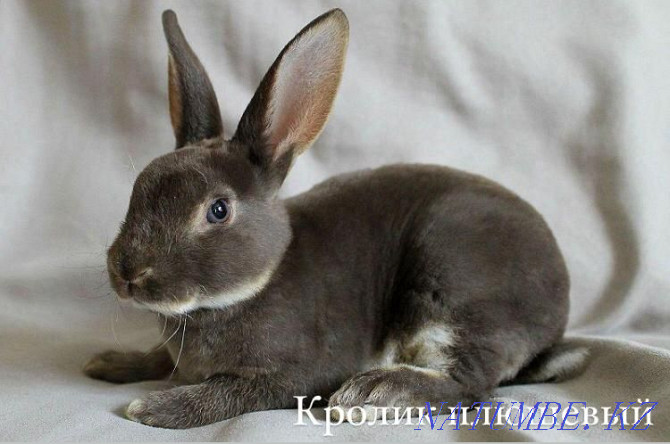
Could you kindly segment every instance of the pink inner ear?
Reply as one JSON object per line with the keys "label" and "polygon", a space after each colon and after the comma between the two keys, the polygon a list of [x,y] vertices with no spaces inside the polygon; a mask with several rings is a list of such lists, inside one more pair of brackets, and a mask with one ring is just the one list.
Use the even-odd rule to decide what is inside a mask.
{"label": "pink inner ear", "polygon": [[281,156],[289,147],[294,146],[298,154],[308,148],[320,133],[327,119],[339,84],[347,38],[336,26],[326,23],[307,32],[294,42],[284,54],[278,68],[271,97],[271,101],[267,116],[267,135],[271,145],[275,148],[274,158]]}

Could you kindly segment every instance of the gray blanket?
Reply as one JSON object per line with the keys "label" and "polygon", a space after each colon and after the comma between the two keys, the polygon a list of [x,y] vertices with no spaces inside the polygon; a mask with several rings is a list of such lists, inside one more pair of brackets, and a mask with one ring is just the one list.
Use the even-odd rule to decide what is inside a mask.
{"label": "gray blanket", "polygon": [[[480,425],[474,431],[427,425],[332,425],[331,433],[340,440],[657,440],[670,438],[670,192],[670,26],[669,2],[569,1],[558,2],[242,1],[142,1],[1,1],[0,11],[0,347],[0,439],[9,440],[322,440],[326,432],[325,423],[298,425],[297,410],[258,412],[187,432],[156,429],[124,420],[121,410],[129,401],[170,382],[154,382],[117,386],[85,378],[79,368],[94,353],[108,348],[139,349],[156,344],[160,330],[154,316],[117,305],[105,273],[105,250],[122,220],[135,176],[152,159],[174,146],[167,110],[166,49],[160,24],[160,12],[169,6],[179,12],[181,23],[209,72],[221,102],[224,125],[230,135],[259,80],[282,46],[307,22],[331,7],[343,7],[351,22],[351,44],[343,82],[331,121],[318,143],[298,160],[283,189],[284,197],[300,192],[335,173],[396,162],[441,163],[491,177],[523,196],[543,213],[562,247],[572,276],[571,335],[592,349],[589,364],[583,375],[564,383],[504,387],[494,393],[497,401],[532,403],[583,401],[598,411],[595,421],[581,416],[578,430],[494,430]],[[651,413],[652,425],[643,431],[609,431],[603,408],[647,400],[659,403]],[[324,412],[314,409],[314,417],[322,420]]]}

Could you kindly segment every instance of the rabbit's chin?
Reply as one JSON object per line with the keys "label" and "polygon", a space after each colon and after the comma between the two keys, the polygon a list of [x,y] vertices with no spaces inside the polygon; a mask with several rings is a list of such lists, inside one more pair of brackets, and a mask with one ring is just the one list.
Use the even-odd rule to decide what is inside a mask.
{"label": "rabbit's chin", "polygon": [[166,316],[180,316],[199,308],[197,299],[194,297],[186,301],[178,302],[159,302],[147,303],[134,300],[131,301],[134,306],[143,310],[147,310],[165,315]]}
{"label": "rabbit's chin", "polygon": [[138,301],[134,299],[131,300],[132,304],[138,308],[155,312],[168,316],[180,316],[201,308],[212,309],[223,309],[248,299],[252,298],[262,291],[270,280],[275,268],[271,268],[262,274],[232,290],[211,295],[201,291],[196,291],[189,299],[182,301],[148,302]]}

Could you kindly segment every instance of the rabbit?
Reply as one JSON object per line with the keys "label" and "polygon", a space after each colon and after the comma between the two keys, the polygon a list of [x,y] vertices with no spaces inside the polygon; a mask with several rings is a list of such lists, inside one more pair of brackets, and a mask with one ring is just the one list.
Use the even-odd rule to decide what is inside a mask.
{"label": "rabbit", "polygon": [[84,372],[92,378],[118,383],[169,378],[175,371],[181,386],[150,393],[127,406],[127,418],[154,427],[190,429],[258,410],[296,408],[296,396],[322,396],[331,407],[421,407],[428,402],[470,403],[484,400],[501,384],[558,380],[573,374],[584,364],[587,350],[571,345],[563,338],[569,311],[569,275],[553,233],[537,210],[512,192],[483,177],[438,165],[397,164],[338,175],[299,195],[283,200],[276,195],[297,156],[313,145],[328,119],[343,72],[349,35],[348,18],[337,8],[314,19],[285,46],[262,80],[231,139],[225,139],[217,99],[207,73],[183,35],[173,10],[164,11],[162,21],[168,45],[169,108],[177,149],[153,160],[136,178],[125,220],[107,255],[108,276],[117,297],[166,317],[163,344],[147,352],[104,352],[85,363]]}

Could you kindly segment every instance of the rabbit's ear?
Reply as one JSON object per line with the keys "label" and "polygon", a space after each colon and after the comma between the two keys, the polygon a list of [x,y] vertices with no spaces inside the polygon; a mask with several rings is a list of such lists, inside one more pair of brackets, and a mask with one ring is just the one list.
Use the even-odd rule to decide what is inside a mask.
{"label": "rabbit's ear", "polygon": [[169,50],[168,76],[169,80],[169,99],[170,115],[176,139],[176,149],[203,140],[223,136],[223,128],[217,99],[207,73],[185,38],[178,23],[176,14],[170,10],[166,10],[162,16],[163,27]]}
{"label": "rabbit's ear", "polygon": [[298,33],[281,52],[263,79],[254,96],[244,112],[233,139],[249,147],[252,160],[270,174],[276,185],[281,184],[295,157],[306,150],[316,139],[321,132],[328,118],[339,85],[344,63],[348,41],[348,20],[340,9],[334,9],[315,19]]}

